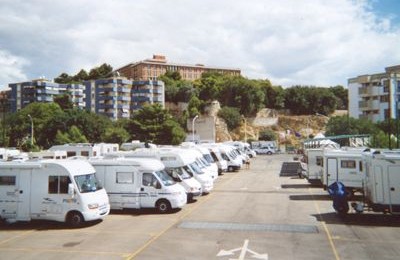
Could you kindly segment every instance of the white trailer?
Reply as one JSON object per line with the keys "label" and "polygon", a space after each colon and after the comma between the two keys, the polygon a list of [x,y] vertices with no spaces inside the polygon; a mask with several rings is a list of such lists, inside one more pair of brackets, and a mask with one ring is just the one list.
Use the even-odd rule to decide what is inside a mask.
{"label": "white trailer", "polygon": [[354,203],[352,205],[357,212],[362,212],[365,208],[377,212],[381,212],[395,214],[400,214],[400,151],[390,152],[391,151],[379,152],[364,153],[363,157],[365,161],[366,171],[364,198],[362,202]]}
{"label": "white trailer", "polygon": [[323,149],[319,148],[315,148],[317,149],[307,149],[305,152],[305,162],[307,166],[306,176],[305,176],[309,183],[317,185],[322,185],[323,173],[324,168],[323,165]]}
{"label": "white trailer", "polygon": [[104,186],[107,191],[112,209],[116,209],[133,208],[137,209],[144,208],[157,208],[160,213],[165,213],[176,208],[182,208],[187,202],[187,196],[184,188],[173,180],[165,171],[165,166],[159,160],[148,158],[126,158],[104,159],[94,159],[88,159],[95,169],[97,176]]}
{"label": "white trailer", "polygon": [[343,148],[341,149],[323,149],[323,155],[324,159],[323,164],[324,169],[323,174],[323,179],[322,179],[324,188],[328,187],[328,186],[337,181],[342,183],[346,188],[347,192],[350,198],[356,191],[363,192],[363,182],[365,178],[365,169],[362,157],[362,154],[365,148]]}
{"label": "white trailer", "polygon": [[79,226],[82,222],[101,219],[108,215],[110,210],[110,206],[106,191],[100,184],[97,179],[95,174],[95,170],[88,162],[80,160],[43,160],[41,161],[8,162],[0,163],[0,218],[8,222],[27,221],[34,219],[50,220],[69,223],[73,226]]}

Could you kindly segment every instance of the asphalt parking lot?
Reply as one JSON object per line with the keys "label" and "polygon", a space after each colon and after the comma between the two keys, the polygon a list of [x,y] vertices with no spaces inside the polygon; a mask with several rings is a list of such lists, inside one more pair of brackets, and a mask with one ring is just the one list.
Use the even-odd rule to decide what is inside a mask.
{"label": "asphalt parking lot", "polygon": [[185,259],[376,259],[399,259],[400,251],[400,217],[370,213],[359,215],[352,212],[345,218],[338,217],[332,207],[332,203],[326,192],[320,188],[309,185],[307,181],[296,176],[279,177],[282,162],[292,160],[293,155],[281,154],[259,156],[252,160],[250,168],[232,173],[226,173],[218,178],[211,193],[187,205],[183,209],[166,214],[159,214],[153,210],[134,210],[114,211],[102,221],[88,224],[81,228],[71,229],[63,224],[45,221],[36,221],[6,225],[0,224],[0,259]]}

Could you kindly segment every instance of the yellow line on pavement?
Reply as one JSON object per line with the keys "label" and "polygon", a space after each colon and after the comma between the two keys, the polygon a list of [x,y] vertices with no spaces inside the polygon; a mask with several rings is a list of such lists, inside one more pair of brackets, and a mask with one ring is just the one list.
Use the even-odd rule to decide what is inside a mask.
{"label": "yellow line on pavement", "polygon": [[[321,213],[321,211],[318,204],[315,199],[313,199],[314,204],[318,214],[319,214],[320,218],[321,218],[321,222],[323,226],[329,242],[336,260],[340,260],[340,258],[337,251],[333,241],[333,239],[327,226],[325,222]],[[313,193],[311,192],[310,187],[308,190],[312,197],[314,198],[314,197]]]}
{"label": "yellow line on pavement", "polygon": [[[144,250],[155,241],[169,230],[174,226],[180,221],[189,215],[195,210],[207,201],[211,199],[214,195],[212,192],[206,196],[203,200],[197,203],[194,207],[190,209],[185,213],[178,217],[176,221],[174,221],[174,222],[159,233],[157,234],[149,240],[142,246],[134,252],[126,257],[125,260],[131,260]],[[235,175],[234,175],[229,179],[223,183],[221,184],[225,185],[235,178],[237,175],[237,171]]]}
{"label": "yellow line on pavement", "polygon": [[33,230],[29,230],[31,231],[27,231],[22,234],[18,235],[8,239],[1,241],[0,240],[0,245],[4,244],[8,242],[22,237],[27,236],[35,231]]}

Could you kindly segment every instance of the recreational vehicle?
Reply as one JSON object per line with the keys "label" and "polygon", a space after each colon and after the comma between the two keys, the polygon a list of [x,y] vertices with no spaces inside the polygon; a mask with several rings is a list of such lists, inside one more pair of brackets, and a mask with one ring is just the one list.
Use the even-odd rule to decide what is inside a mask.
{"label": "recreational vehicle", "polygon": [[365,208],[372,211],[396,214],[400,213],[400,151],[392,152],[389,151],[383,152],[376,151],[378,152],[363,153],[363,157],[365,161],[366,173],[364,193],[364,198],[362,202],[352,203],[352,205],[357,212],[362,212]]}
{"label": "recreational vehicle", "polygon": [[305,178],[307,179],[309,183],[316,185],[322,185],[323,173],[324,168],[323,167],[323,149],[319,148],[314,148],[316,149],[307,149],[305,152],[305,162],[307,165],[307,169]]}
{"label": "recreational vehicle", "polygon": [[137,209],[142,208],[156,208],[162,213],[168,212],[170,209],[181,208],[187,203],[187,196],[184,188],[176,183],[165,171],[165,166],[159,160],[147,158],[126,158],[104,159],[97,159],[93,158],[88,160],[96,170],[97,176],[104,186],[107,191],[112,209],[116,209],[133,208]]}
{"label": "recreational vehicle", "polygon": [[357,191],[363,192],[363,182],[365,178],[365,169],[364,164],[362,159],[362,155],[364,148],[343,148],[341,149],[323,149],[323,155],[324,159],[323,164],[324,169],[323,174],[323,184],[325,188],[337,181],[342,183],[346,188],[347,193],[350,197]]}
{"label": "recreational vehicle", "polygon": [[88,162],[80,160],[44,160],[40,161],[8,162],[0,163],[0,218],[8,222],[25,221],[36,219],[50,220],[69,223],[73,226],[79,226],[82,222],[101,219],[108,215],[110,210],[110,206],[106,191],[98,181],[95,174],[95,170]]}

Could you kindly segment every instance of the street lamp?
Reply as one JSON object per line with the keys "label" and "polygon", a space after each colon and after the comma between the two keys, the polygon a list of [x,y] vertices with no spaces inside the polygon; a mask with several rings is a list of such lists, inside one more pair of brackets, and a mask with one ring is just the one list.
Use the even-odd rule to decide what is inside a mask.
{"label": "street lamp", "polygon": [[33,120],[30,114],[26,115],[28,116],[31,122],[31,147],[33,147],[34,130],[33,121]]}
{"label": "street lamp", "polygon": [[194,125],[195,121],[198,117],[198,115],[197,115],[193,118],[192,123],[192,142],[195,142],[194,137],[195,130]]}
{"label": "street lamp", "polygon": [[247,142],[247,120],[243,114],[242,117],[242,118],[244,122],[244,131],[245,137],[244,138],[245,140],[243,141]]}

